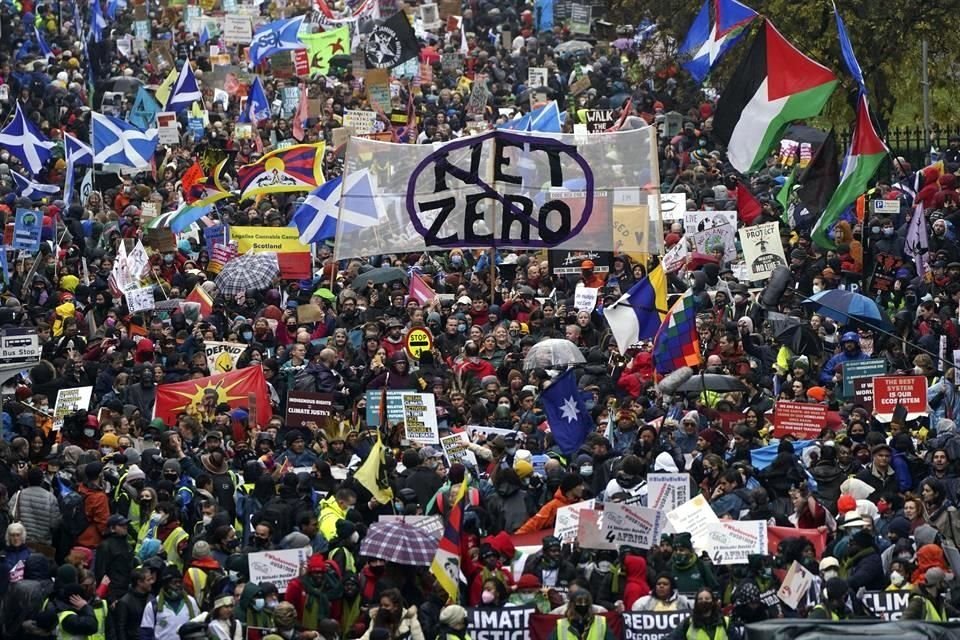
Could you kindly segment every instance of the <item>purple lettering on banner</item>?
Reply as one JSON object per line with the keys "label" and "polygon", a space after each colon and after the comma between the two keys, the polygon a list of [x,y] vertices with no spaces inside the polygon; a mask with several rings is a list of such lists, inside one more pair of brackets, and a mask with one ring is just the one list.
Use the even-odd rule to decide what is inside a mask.
{"label": "purple lettering on banner", "polygon": [[[409,176],[406,197],[406,208],[411,224],[430,246],[480,246],[532,248],[547,248],[556,246],[578,235],[588,223],[593,212],[595,183],[592,169],[576,147],[554,138],[528,135],[510,131],[497,130],[448,143],[424,159]],[[583,189],[577,189],[578,199],[582,196],[584,204],[578,220],[574,221],[570,206],[561,199],[548,201],[538,208],[529,196],[517,194],[501,194],[496,187],[481,179],[479,173],[484,143],[493,143],[494,181],[509,184],[522,184],[522,177],[509,172],[513,168],[503,153],[507,147],[529,147],[529,153],[544,153],[549,164],[551,188],[564,188],[564,167],[578,167],[582,173]],[[457,198],[448,196],[430,200],[430,196],[448,190],[447,177],[452,177],[465,185],[476,186],[478,190],[464,194],[465,205],[463,230],[443,237],[438,236],[450,214],[457,209]],[[491,229],[489,233],[477,234],[474,230],[475,224],[484,217],[476,206],[484,199],[494,200],[502,209],[499,229]],[[465,148],[470,150],[469,168],[454,166],[449,160],[450,153]],[[430,175],[433,185],[419,194],[416,187],[423,174]],[[421,218],[421,213],[437,211],[435,221],[427,226]],[[560,217],[559,229],[551,229],[547,221],[552,213]],[[520,233],[515,237],[510,234],[516,222],[520,224]],[[530,227],[537,230],[537,238],[531,238]]]}

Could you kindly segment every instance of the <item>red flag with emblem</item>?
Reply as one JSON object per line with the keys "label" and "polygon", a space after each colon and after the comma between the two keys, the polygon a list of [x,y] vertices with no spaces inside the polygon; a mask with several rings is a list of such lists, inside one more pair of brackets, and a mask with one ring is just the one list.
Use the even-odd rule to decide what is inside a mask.
{"label": "red flag with emblem", "polygon": [[216,404],[225,403],[232,408],[249,409],[248,393],[256,396],[256,423],[261,424],[268,424],[272,412],[268,390],[262,367],[258,365],[211,376],[177,383],[157,385],[154,417],[163,419],[165,424],[174,425],[181,414],[197,416],[202,414],[202,405],[205,393],[209,388],[217,392]]}

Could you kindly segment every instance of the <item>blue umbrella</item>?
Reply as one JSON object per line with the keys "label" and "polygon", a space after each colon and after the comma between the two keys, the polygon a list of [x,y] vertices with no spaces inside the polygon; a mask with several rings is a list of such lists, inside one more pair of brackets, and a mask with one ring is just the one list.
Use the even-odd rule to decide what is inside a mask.
{"label": "blue umbrella", "polygon": [[858,322],[868,326],[891,332],[893,327],[889,320],[880,310],[873,300],[863,295],[849,291],[836,289],[831,289],[817,293],[805,300],[801,304],[843,324]]}

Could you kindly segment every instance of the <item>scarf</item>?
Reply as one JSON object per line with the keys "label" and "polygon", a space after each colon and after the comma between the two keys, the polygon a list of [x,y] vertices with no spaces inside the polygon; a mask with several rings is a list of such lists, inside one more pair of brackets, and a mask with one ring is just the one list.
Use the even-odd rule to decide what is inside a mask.
{"label": "scarf", "polygon": [[341,618],[341,632],[344,638],[360,616],[360,608],[362,599],[359,593],[352,603],[345,599],[343,600]]}
{"label": "scarf", "polygon": [[314,584],[314,578],[308,575],[303,578],[302,583],[303,588],[307,595],[307,600],[305,605],[302,623],[304,628],[309,629],[316,629],[319,621],[328,617],[329,613],[329,602],[321,585]]}
{"label": "scarf", "polygon": [[620,590],[620,578],[623,572],[623,570],[619,564],[615,563],[611,563],[610,575],[611,581],[611,585],[610,589],[612,594],[618,594]]}

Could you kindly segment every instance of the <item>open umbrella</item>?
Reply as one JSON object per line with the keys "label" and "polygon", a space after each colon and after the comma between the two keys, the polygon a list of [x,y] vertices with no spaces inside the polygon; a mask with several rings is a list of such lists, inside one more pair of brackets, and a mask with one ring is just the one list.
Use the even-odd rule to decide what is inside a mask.
{"label": "open umbrella", "polygon": [[351,283],[352,288],[357,289],[369,282],[375,285],[383,284],[396,281],[407,281],[407,276],[406,271],[398,267],[378,267],[361,273],[354,278]]}
{"label": "open umbrella", "polygon": [[532,346],[525,359],[523,366],[524,370],[531,370],[537,368],[561,368],[571,364],[585,363],[585,357],[577,346],[568,340],[562,339],[546,339]]}
{"label": "open umbrella", "polygon": [[226,297],[234,296],[250,289],[265,289],[270,288],[274,280],[279,274],[279,268],[276,253],[248,253],[231,260],[225,264],[215,280],[216,287],[220,293]]}
{"label": "open umbrella", "polygon": [[366,535],[361,542],[360,555],[408,566],[430,566],[438,548],[438,540],[422,530],[402,521],[372,522]]}
{"label": "open umbrella", "polygon": [[892,331],[893,327],[889,320],[880,310],[875,302],[866,296],[845,290],[830,289],[815,294],[800,304],[805,307],[811,309],[843,324],[858,322],[864,325],[886,331]]}
{"label": "open umbrella", "polygon": [[555,47],[554,51],[561,56],[566,56],[575,55],[581,53],[587,53],[593,49],[593,45],[587,42],[579,40],[573,40],[562,43]]}
{"label": "open umbrella", "polygon": [[727,392],[747,392],[749,388],[735,376],[705,373],[703,374],[695,374],[685,382],[678,387],[678,391],[685,392],[700,392],[704,391]]}
{"label": "open umbrella", "polygon": [[797,318],[787,316],[779,328],[775,327],[775,336],[780,343],[790,349],[793,353],[798,355],[802,354],[816,357],[822,354],[822,341],[807,323]]}

